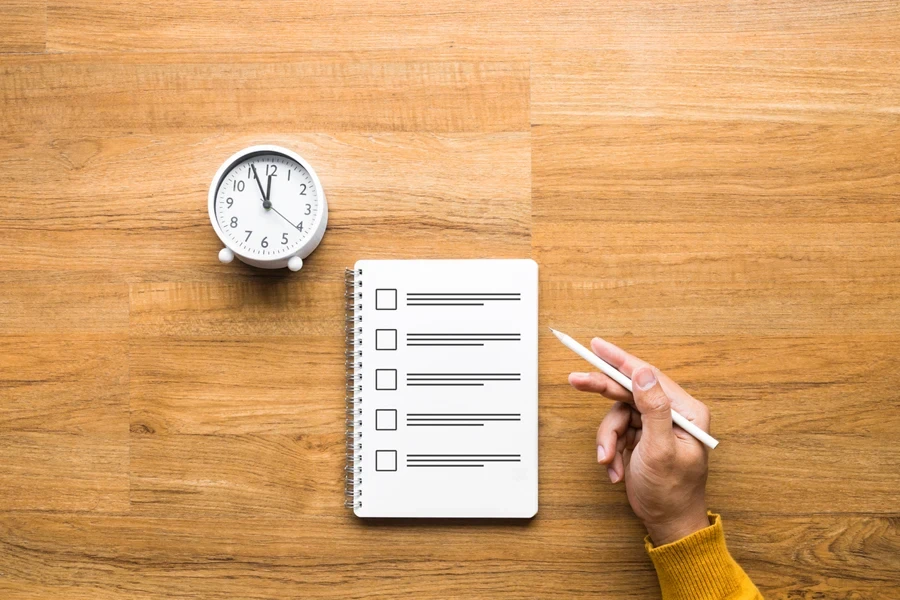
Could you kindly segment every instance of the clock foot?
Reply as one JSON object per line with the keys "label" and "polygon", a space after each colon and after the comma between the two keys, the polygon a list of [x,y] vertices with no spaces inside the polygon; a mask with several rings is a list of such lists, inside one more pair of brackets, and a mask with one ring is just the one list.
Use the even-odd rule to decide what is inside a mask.
{"label": "clock foot", "polygon": [[218,259],[223,263],[229,263],[233,261],[235,256],[231,250],[227,248],[223,248],[218,254]]}
{"label": "clock foot", "polygon": [[289,258],[288,267],[290,270],[295,272],[300,270],[303,265],[303,260],[299,256],[295,256],[290,259]]}

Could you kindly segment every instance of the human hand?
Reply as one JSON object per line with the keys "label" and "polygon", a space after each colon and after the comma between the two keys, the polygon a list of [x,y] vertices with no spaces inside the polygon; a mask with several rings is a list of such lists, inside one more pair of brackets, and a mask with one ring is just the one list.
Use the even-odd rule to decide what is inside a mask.
{"label": "human hand", "polygon": [[606,466],[611,483],[625,482],[627,497],[634,512],[643,522],[656,546],[676,541],[709,525],[705,496],[708,462],[706,447],[672,422],[670,410],[674,409],[703,430],[709,432],[710,414],[708,408],[690,395],[662,372],[604,340],[595,337],[590,344],[595,354],[632,379],[634,394],[602,373],[570,373],[570,385],[581,391],[598,393],[616,402],[599,427],[596,438],[598,461]]}

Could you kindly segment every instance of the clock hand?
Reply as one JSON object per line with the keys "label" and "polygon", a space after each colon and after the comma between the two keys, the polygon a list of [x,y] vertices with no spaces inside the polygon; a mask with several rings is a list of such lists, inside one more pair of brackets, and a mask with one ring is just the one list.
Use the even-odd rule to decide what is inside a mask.
{"label": "clock hand", "polygon": [[266,193],[263,189],[254,164],[250,165],[262,196],[264,208],[268,209],[271,208],[271,204],[268,199],[268,195]]}
{"label": "clock hand", "polygon": [[267,183],[266,196],[266,200],[270,205],[271,207],[271,183],[273,175],[269,175],[268,178]]}
{"label": "clock hand", "polygon": [[296,226],[276,209],[275,210],[273,206],[272,210],[292,226],[292,228],[296,229]]}

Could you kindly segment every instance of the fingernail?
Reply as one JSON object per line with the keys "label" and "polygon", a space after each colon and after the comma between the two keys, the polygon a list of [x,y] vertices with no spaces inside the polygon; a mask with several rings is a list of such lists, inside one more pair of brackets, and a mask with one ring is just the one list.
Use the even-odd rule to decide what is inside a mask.
{"label": "fingernail", "polygon": [[617,475],[615,471],[611,466],[607,470],[608,475],[612,483],[616,483],[617,481]]}
{"label": "fingernail", "polygon": [[597,450],[597,459],[599,463],[602,463],[605,457],[605,451],[603,447],[598,445]]}
{"label": "fingernail", "polygon": [[569,377],[583,378],[588,376],[588,373],[580,372],[572,372]]}
{"label": "fingernail", "polygon": [[638,370],[635,375],[634,382],[643,392],[653,387],[657,381],[655,374],[651,368],[647,367]]}

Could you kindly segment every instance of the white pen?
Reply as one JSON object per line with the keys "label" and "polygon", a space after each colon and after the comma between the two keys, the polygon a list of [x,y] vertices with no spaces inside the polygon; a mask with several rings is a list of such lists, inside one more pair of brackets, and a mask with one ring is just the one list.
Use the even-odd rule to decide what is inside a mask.
{"label": "white pen", "polygon": [[[632,380],[566,334],[550,328],[554,335],[566,346],[612,379],[620,384],[629,391],[633,393]],[[671,413],[673,422],[699,441],[711,449],[715,449],[719,442],[714,438],[673,409]]]}

